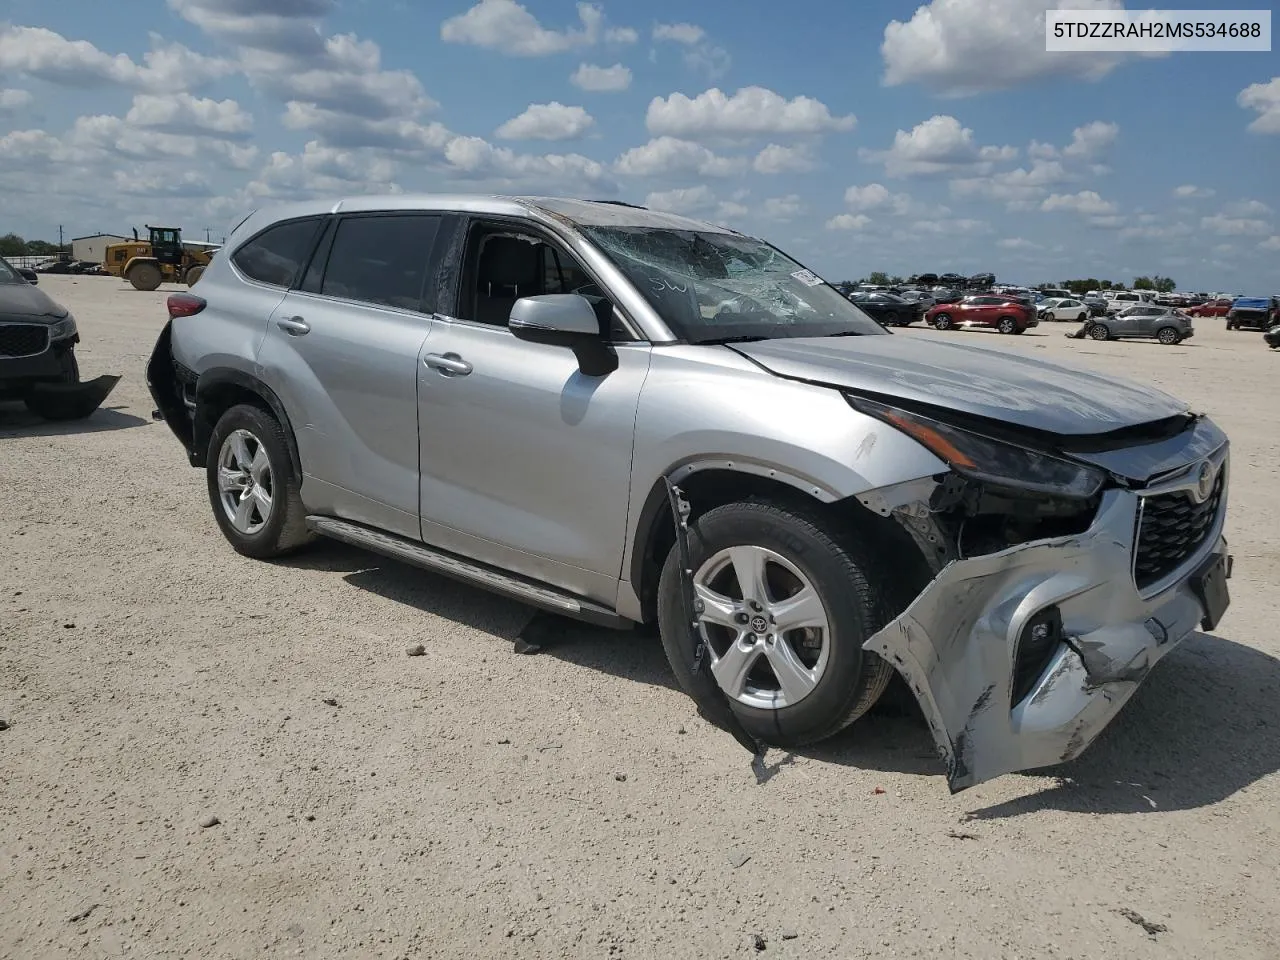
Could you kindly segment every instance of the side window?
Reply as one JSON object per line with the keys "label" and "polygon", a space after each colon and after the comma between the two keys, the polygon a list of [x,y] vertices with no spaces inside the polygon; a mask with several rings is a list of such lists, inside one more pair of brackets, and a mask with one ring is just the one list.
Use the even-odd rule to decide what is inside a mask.
{"label": "side window", "polygon": [[602,333],[615,342],[631,338],[615,315],[613,303],[569,253],[531,234],[482,227],[473,231],[468,247],[468,269],[464,272],[471,289],[464,289],[459,305],[460,317],[487,325],[506,326],[516,299],[546,294],[575,293],[584,296],[592,303],[600,323]]}
{"label": "side window", "polygon": [[281,223],[268,229],[238,249],[231,259],[237,268],[251,279],[274,286],[291,287],[309,254],[321,219],[312,218]]}
{"label": "side window", "polygon": [[406,310],[421,311],[423,304],[423,288],[430,254],[440,222],[439,215],[404,214],[350,217],[339,221],[328,257],[320,292],[324,295],[384,305]]}

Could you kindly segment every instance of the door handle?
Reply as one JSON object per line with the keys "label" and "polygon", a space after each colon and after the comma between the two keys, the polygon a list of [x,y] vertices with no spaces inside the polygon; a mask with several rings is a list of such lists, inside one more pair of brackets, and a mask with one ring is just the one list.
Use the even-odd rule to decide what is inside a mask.
{"label": "door handle", "polygon": [[310,331],[310,326],[299,316],[291,317],[281,318],[276,321],[278,327],[287,333],[292,336],[299,336],[304,335]]}
{"label": "door handle", "polygon": [[448,376],[464,376],[470,374],[473,369],[472,365],[464,360],[457,353],[449,353],[445,354],[428,354],[423,357],[423,363],[427,366],[438,371],[442,374]]}

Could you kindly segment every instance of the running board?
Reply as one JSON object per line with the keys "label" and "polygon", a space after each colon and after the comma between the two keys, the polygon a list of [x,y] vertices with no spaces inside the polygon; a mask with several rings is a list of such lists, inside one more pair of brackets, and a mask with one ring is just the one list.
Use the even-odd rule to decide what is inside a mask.
{"label": "running board", "polygon": [[619,628],[631,626],[631,622],[601,605],[485,567],[414,541],[355,523],[327,516],[313,515],[306,518],[306,526],[314,532],[333,539],[491,590],[540,608],[572,618],[601,625]]}

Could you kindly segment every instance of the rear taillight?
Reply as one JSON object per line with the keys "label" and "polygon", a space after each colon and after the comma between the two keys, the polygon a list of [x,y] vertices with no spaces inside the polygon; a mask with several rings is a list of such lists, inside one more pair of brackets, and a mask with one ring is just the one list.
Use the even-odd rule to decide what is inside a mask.
{"label": "rear taillight", "polygon": [[196,315],[205,308],[206,302],[203,298],[189,293],[175,293],[168,297],[166,303],[170,319]]}

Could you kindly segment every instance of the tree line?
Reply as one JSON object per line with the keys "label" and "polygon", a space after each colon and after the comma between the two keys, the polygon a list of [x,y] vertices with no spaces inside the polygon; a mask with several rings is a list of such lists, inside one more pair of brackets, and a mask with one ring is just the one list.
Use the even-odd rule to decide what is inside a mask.
{"label": "tree line", "polygon": [[39,240],[26,240],[13,232],[0,236],[0,256],[9,257],[34,256],[51,256],[60,252],[57,244]]}

